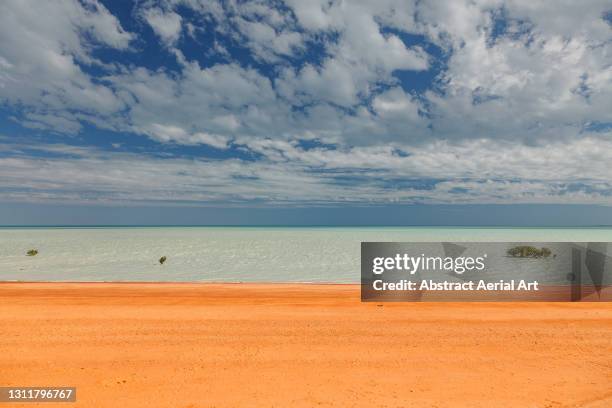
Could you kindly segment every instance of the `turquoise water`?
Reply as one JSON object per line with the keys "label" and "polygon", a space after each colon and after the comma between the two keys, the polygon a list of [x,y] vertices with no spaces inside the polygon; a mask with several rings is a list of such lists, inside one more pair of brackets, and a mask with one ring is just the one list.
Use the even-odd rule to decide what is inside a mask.
{"label": "turquoise water", "polygon": [[[360,242],[365,241],[429,242],[458,242],[462,241],[483,242],[567,242],[612,241],[612,228],[405,228],[371,227],[342,228],[214,227],[149,227],[35,228],[0,228],[0,280],[47,281],[206,281],[229,282],[358,282],[360,275]],[[28,250],[36,248],[40,252],[32,258],[25,255]],[[168,258],[163,266],[157,261],[162,255]]]}

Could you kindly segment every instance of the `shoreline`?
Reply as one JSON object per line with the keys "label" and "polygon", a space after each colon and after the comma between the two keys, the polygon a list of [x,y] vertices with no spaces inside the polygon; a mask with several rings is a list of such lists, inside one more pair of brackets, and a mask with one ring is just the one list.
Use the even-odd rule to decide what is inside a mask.
{"label": "shoreline", "polygon": [[73,284],[77,285],[81,284],[85,285],[94,284],[117,284],[140,285],[172,285],[176,284],[191,285],[272,285],[270,286],[279,285],[314,285],[331,286],[336,285],[355,286],[359,286],[360,283],[326,282],[319,282],[315,281],[311,282],[282,282],[246,281],[90,281],[50,281],[46,280],[34,281],[21,281],[17,280],[13,281],[8,280],[4,281],[0,280],[0,285],[9,284]]}
{"label": "shoreline", "polygon": [[526,303],[522,302],[478,303],[361,303],[359,284],[169,283],[116,282],[112,283],[0,282],[0,360],[1,386],[77,386],[77,401],[71,407],[144,406],[210,407],[215,406],[383,406],[424,407],[435,406],[468,407],[563,406],[602,408],[612,405],[612,303]]}

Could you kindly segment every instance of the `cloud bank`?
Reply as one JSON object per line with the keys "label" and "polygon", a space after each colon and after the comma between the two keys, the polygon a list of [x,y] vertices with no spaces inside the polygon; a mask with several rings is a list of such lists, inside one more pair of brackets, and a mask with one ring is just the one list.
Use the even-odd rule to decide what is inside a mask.
{"label": "cloud bank", "polygon": [[[612,154],[612,17],[609,2],[457,1],[453,2],[359,1],[222,2],[189,0],[143,1],[116,9],[94,0],[37,2],[7,0],[0,4],[0,96],[5,127],[0,156],[0,193],[5,201],[131,202],[248,205],[295,205],[394,203],[610,203],[612,175],[605,167]],[[146,149],[134,147],[134,138],[147,142]],[[184,153],[202,146],[197,155]]]}

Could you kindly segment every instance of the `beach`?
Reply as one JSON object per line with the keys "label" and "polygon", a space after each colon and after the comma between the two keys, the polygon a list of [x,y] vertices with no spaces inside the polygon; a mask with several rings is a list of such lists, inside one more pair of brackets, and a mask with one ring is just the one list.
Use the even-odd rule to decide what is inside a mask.
{"label": "beach", "polygon": [[0,386],[76,386],[77,402],[51,405],[77,407],[237,407],[270,406],[504,407],[610,407],[612,401],[612,303],[360,303],[358,285],[282,284],[140,283],[29,283],[0,283]]}

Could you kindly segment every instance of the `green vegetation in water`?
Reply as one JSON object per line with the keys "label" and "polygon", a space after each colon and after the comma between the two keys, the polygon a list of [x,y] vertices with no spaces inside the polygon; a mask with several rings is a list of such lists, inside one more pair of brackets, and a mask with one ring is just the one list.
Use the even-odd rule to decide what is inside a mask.
{"label": "green vegetation in water", "polygon": [[27,251],[26,255],[29,256],[36,256],[38,254],[38,250],[36,249],[31,249]]}
{"label": "green vegetation in water", "polygon": [[162,265],[166,262],[167,258],[166,256],[162,256],[159,260],[160,265]]}
{"label": "green vegetation in water", "polygon": [[519,246],[508,249],[507,254],[512,257],[529,258],[545,258],[549,257],[552,253],[550,249],[545,247],[539,249],[535,247],[529,246]]}

